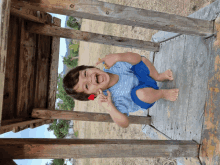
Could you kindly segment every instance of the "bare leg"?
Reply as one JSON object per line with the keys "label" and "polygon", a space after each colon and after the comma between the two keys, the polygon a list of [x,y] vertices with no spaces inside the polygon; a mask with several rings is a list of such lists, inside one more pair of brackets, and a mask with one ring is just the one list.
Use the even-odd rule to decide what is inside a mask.
{"label": "bare leg", "polygon": [[171,101],[175,101],[178,97],[178,95],[179,89],[166,89],[156,90],[152,88],[140,88],[142,89],[138,89],[136,92],[137,97],[142,101],[148,103],[153,103],[158,100],[163,98],[164,99]]}
{"label": "bare leg", "polygon": [[153,65],[147,58],[143,57],[142,56],[142,60],[149,69],[150,71],[150,77],[151,77],[156,81],[162,81],[169,80],[173,80],[173,78],[172,71],[169,69],[164,72],[159,74],[156,69]]}

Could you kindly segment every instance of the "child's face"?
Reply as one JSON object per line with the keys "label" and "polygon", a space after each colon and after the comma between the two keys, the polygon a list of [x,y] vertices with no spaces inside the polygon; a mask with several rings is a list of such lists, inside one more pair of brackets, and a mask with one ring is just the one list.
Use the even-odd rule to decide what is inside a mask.
{"label": "child's face", "polygon": [[[99,93],[99,89],[103,90],[102,91],[107,89],[109,88],[109,84],[112,76],[110,74],[103,71],[99,69],[95,68],[89,68],[85,70],[81,70],[79,73],[79,81],[75,87],[73,89],[77,91],[78,92],[83,92],[89,94],[95,94],[96,97]],[[97,80],[96,82],[96,78],[97,76]],[[97,82],[98,80],[98,84]]]}

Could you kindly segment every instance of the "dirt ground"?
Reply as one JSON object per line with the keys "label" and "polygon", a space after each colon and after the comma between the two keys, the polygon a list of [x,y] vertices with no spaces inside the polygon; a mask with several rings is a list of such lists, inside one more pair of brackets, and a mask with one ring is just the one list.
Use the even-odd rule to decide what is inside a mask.
{"label": "dirt ground", "polygon": [[[142,132],[142,125],[133,124],[126,128],[121,128],[114,123],[90,122],[78,121],[74,121],[74,130],[78,130],[79,134],[78,138],[85,139],[138,139],[145,140],[150,138]],[[151,10],[184,16],[188,16],[201,8],[213,2],[213,0],[101,0],[104,2],[112,3],[122,5]],[[150,41],[153,35],[158,32],[157,30],[145,29],[140,27],[136,27],[132,30],[131,26],[109,23],[85,19],[82,19],[82,23],[81,30],[84,31],[103,34],[136,39],[147,41]],[[106,54],[127,52],[129,51],[144,55],[149,59],[149,52],[144,50],[140,50],[131,48],[126,48],[93,43],[85,42],[80,41],[79,54],[79,65],[94,65],[97,61],[99,57],[103,58]],[[163,158],[92,158],[90,159],[77,159],[76,164],[79,165],[177,165],[177,161]],[[97,100],[86,102],[76,101],[75,107],[75,111],[80,111],[102,113],[108,113],[99,106]],[[134,113],[130,113],[130,115],[134,115],[143,116],[143,111],[138,111]],[[103,64],[101,64],[97,67],[102,70]]]}

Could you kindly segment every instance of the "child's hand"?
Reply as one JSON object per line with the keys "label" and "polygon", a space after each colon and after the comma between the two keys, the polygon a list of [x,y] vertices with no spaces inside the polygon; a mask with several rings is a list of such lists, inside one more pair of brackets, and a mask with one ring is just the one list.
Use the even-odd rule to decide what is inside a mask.
{"label": "child's hand", "polygon": [[108,54],[110,55],[106,55],[104,58],[100,59],[99,57],[99,61],[94,65],[96,66],[104,61],[106,63],[104,64],[106,69],[110,69],[115,63],[119,61],[119,55],[117,54]]}
{"label": "child's hand", "polygon": [[100,94],[98,96],[98,104],[102,106],[106,109],[110,109],[108,108],[111,107],[113,105],[111,97],[111,94],[109,90],[107,88],[107,94],[109,95],[105,96],[102,91],[102,90],[99,89]]}

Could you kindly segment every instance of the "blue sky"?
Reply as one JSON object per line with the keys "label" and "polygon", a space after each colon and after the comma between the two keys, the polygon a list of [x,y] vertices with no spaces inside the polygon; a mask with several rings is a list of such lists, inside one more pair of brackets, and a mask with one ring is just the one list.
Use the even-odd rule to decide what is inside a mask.
{"label": "blue sky", "polygon": [[[22,131],[16,133],[10,132],[5,133],[0,135],[0,138],[56,138],[52,131],[47,131],[47,129],[49,125],[47,124],[44,125],[33,129],[31,129],[29,128]],[[48,162],[51,162],[52,159],[14,159],[14,160],[17,164],[18,165],[44,165]],[[64,38],[60,38],[60,45],[59,60],[58,73],[60,73],[63,71],[63,67],[62,56],[64,56],[67,50],[66,49],[66,45],[65,40]],[[63,27],[65,26],[65,22],[66,16],[64,15],[62,15],[50,13],[53,17],[56,17],[61,19],[61,27]],[[70,165],[69,163],[66,165]]]}

